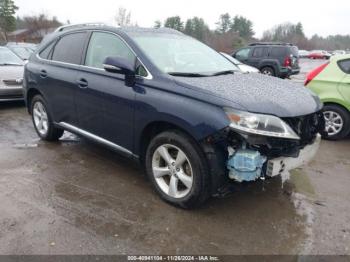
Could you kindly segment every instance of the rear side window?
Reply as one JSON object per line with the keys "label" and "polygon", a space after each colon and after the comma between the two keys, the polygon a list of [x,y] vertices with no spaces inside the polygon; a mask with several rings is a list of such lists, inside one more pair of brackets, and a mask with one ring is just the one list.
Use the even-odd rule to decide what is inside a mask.
{"label": "rear side window", "polygon": [[86,35],[85,31],[80,33],[75,33],[64,36],[58,41],[54,49],[52,57],[52,60],[62,62],[73,64],[80,64],[82,56],[84,45]]}
{"label": "rear side window", "polygon": [[253,52],[252,57],[259,58],[260,58],[265,56],[266,49],[268,48],[264,47],[256,47]]}
{"label": "rear side window", "polygon": [[284,47],[272,47],[270,51],[270,55],[268,56],[275,57],[281,57],[286,55],[286,48]]}
{"label": "rear side window", "polygon": [[342,71],[343,71],[348,74],[350,74],[350,59],[346,59],[348,60],[342,60],[338,62],[338,64]]}
{"label": "rear side window", "polygon": [[103,68],[103,64],[104,60],[108,57],[120,57],[125,59],[129,61],[134,64],[136,57],[127,45],[117,36],[113,34],[101,32],[94,32],[91,37],[88,48],[85,61],[85,65],[90,67],[99,68]]}
{"label": "rear side window", "polygon": [[50,60],[51,58],[52,50],[55,44],[55,41],[53,42],[46,47],[45,49],[40,52],[39,56],[44,59]]}

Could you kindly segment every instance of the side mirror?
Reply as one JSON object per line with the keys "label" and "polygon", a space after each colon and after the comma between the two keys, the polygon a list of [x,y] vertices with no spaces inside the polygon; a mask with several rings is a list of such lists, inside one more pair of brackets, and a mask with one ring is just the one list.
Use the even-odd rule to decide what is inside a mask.
{"label": "side mirror", "polygon": [[131,62],[121,57],[108,57],[104,60],[103,65],[104,69],[108,72],[124,74],[125,75],[131,75],[135,74],[134,64],[130,63]]}

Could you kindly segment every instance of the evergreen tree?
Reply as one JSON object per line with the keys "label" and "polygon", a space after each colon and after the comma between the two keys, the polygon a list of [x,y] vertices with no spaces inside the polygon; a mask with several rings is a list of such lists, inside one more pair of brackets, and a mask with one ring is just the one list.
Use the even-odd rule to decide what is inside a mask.
{"label": "evergreen tree", "polygon": [[154,23],[154,28],[158,29],[159,28],[163,25],[162,24],[160,20],[156,20]]}
{"label": "evergreen tree", "polygon": [[231,28],[233,31],[238,33],[240,37],[244,38],[245,39],[251,39],[255,33],[254,34],[253,27],[253,22],[248,19],[242,16],[235,16],[232,23]]}
{"label": "evergreen tree", "polygon": [[164,27],[171,28],[179,31],[183,31],[184,27],[184,24],[179,16],[175,16],[167,18],[164,24]]}
{"label": "evergreen tree", "polygon": [[215,30],[219,33],[224,33],[228,32],[231,28],[232,27],[231,18],[229,14],[227,13],[220,15],[219,21],[216,23],[217,27],[217,30]]}
{"label": "evergreen tree", "polygon": [[206,34],[209,32],[209,27],[207,26],[202,18],[194,17],[192,18],[187,20],[186,23],[184,31],[184,33],[193,37],[201,41],[204,41],[205,39]]}
{"label": "evergreen tree", "polygon": [[0,29],[4,35],[6,42],[8,33],[16,29],[16,19],[15,14],[18,9],[13,0],[0,0]]}

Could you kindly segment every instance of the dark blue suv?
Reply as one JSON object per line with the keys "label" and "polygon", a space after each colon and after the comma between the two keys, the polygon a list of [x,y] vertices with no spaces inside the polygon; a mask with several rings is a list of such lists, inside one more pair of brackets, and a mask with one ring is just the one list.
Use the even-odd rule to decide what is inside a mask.
{"label": "dark blue suv", "polygon": [[247,182],[282,175],[310,160],[316,153],[319,142],[319,132],[325,129],[321,111],[322,105],[318,97],[305,88],[287,81],[258,74],[243,74],[226,58],[207,46],[174,30],[166,29],[116,28],[104,26],[79,26],[71,29],[59,30],[44,41],[26,65],[24,79],[25,99],[37,133],[43,140],[52,141],[58,140],[65,130],[83,136],[137,160],[143,165],[155,189],[164,200],[175,205],[188,208],[201,204],[211,196],[223,193],[230,182]]}

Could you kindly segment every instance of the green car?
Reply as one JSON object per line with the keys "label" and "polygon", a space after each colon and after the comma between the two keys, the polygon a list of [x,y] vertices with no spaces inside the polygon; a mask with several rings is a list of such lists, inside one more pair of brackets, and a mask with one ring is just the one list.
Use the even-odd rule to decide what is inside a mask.
{"label": "green car", "polygon": [[350,55],[340,55],[331,58],[331,60],[327,63],[322,65],[309,73],[306,80],[305,85],[318,95],[324,104],[324,113],[326,125],[326,131],[328,134],[327,139],[334,140],[344,139],[350,132]]}

